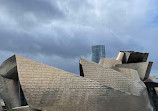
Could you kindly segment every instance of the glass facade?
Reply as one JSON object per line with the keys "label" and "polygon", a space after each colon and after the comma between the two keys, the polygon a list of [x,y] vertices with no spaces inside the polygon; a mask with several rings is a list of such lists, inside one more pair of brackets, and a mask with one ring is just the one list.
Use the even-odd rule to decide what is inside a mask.
{"label": "glass facade", "polygon": [[100,58],[105,58],[105,46],[103,45],[95,45],[97,46],[92,46],[92,61],[98,63],[99,63]]}

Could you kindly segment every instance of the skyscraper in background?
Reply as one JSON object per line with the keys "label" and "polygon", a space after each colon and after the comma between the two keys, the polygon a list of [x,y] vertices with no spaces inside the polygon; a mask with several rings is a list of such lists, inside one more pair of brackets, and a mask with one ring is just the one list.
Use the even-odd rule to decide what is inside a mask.
{"label": "skyscraper in background", "polygon": [[98,63],[99,63],[100,58],[105,58],[105,46],[103,45],[94,45],[96,46],[92,46],[92,61]]}

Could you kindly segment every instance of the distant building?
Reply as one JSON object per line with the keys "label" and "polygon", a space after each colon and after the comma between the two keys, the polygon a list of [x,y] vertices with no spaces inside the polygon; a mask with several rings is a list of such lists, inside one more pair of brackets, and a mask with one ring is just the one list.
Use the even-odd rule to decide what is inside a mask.
{"label": "distant building", "polygon": [[98,63],[99,63],[100,58],[105,58],[105,46],[103,45],[94,45],[96,46],[92,46],[92,61]]}

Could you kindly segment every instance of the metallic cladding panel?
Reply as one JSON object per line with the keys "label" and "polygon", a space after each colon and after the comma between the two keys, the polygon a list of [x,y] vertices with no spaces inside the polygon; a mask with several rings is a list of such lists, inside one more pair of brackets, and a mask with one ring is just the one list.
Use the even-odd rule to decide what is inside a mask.
{"label": "metallic cladding panel", "polygon": [[129,59],[130,53],[134,52],[132,51],[120,51],[116,59],[117,60],[123,61],[121,62],[123,63],[127,63],[128,59]]}
{"label": "metallic cladding panel", "polygon": [[138,71],[139,76],[141,80],[144,80],[148,78],[151,70],[152,62],[141,62],[139,63],[135,63],[123,64],[119,64],[115,65],[115,67],[119,67],[133,69]]}
{"label": "metallic cladding panel", "polygon": [[118,57],[117,55],[116,60],[123,61],[125,54],[124,52],[119,52]]}
{"label": "metallic cladding panel", "polygon": [[122,73],[128,76],[128,77],[133,79],[143,86],[146,87],[143,81],[141,81],[138,73],[136,70],[126,68],[114,67],[113,68],[113,69]]}
{"label": "metallic cladding panel", "polygon": [[[124,91],[126,92],[126,89],[122,89],[122,87],[125,88],[129,89],[128,90],[127,92],[130,92],[133,96],[133,94],[138,96],[139,97],[141,102],[147,105],[144,106],[147,106],[150,110],[154,110],[151,103],[150,102],[150,101],[147,91],[146,87],[143,82],[138,80],[130,79],[128,79],[133,77],[128,76],[128,77],[124,74],[125,78],[119,73],[113,73],[116,71],[112,71],[109,67],[109,69],[103,68],[105,67],[100,66],[97,64],[81,58],[80,60],[80,64],[81,64],[83,69],[84,77],[91,78],[89,79],[95,80],[106,85],[118,90],[119,89],[120,91]],[[138,90],[139,94],[137,95],[136,91],[137,92]],[[121,71],[124,73],[125,73],[123,70]],[[122,82],[124,84],[119,84]],[[131,89],[128,87],[132,87],[132,89]],[[130,81],[131,83],[127,82]],[[142,109],[141,109],[142,111],[144,110]],[[114,84],[111,83],[116,83]],[[134,71],[133,69],[132,71]],[[110,79],[110,83],[109,81]],[[143,87],[145,88],[142,88]]]}
{"label": "metallic cladding panel", "polygon": [[113,69],[122,73],[130,77],[131,78],[132,78],[137,81],[139,81],[137,82],[141,81],[139,77],[139,75],[137,71],[132,69],[125,68],[117,67],[113,67]]}
{"label": "metallic cladding panel", "polygon": [[146,62],[148,57],[149,53],[143,53],[131,51],[120,51],[116,59],[116,60],[120,60],[124,63],[135,63],[142,62]]}
{"label": "metallic cladding panel", "polygon": [[139,110],[148,111],[152,111],[152,109],[149,104],[145,104],[141,101],[145,99],[143,99],[138,96],[130,95],[126,93],[124,93],[92,80],[82,77],[80,77],[65,71],[49,66],[18,56],[16,56],[17,61],[17,65],[20,82],[26,98],[29,105],[30,106],[36,109],[40,109],[50,111],[56,111],[54,110],[61,111],[141,111]]}
{"label": "metallic cladding panel", "polygon": [[7,103],[6,106],[9,109],[16,107],[18,107],[21,105],[20,101],[19,90],[19,84],[17,70],[16,63],[16,59],[14,54],[13,56],[4,61],[0,67],[0,94],[5,102]]}
{"label": "metallic cladding panel", "polygon": [[20,105],[19,90],[18,84],[19,85],[18,81],[12,79],[8,79],[3,77],[0,75],[0,95],[6,104],[5,104],[8,109],[14,108],[15,107],[19,107]]}
{"label": "metallic cladding panel", "polygon": [[9,79],[17,79],[17,73],[16,62],[15,55],[13,55],[13,56],[9,58],[2,63],[0,67],[0,75]]}
{"label": "metallic cladding panel", "polygon": [[142,53],[138,52],[134,52],[132,53],[131,53],[128,59],[127,63],[135,63],[142,62],[146,62],[148,57],[149,53]]}
{"label": "metallic cladding panel", "polygon": [[[81,77],[59,69],[39,63],[29,59],[19,56],[15,56],[16,58],[18,76],[20,81],[21,86],[29,106],[34,109],[45,111],[154,111],[148,100],[148,96],[145,89],[141,85],[142,90],[140,94],[134,93],[135,95],[117,90],[117,88],[111,87],[98,79],[99,82],[90,79],[85,77]],[[108,73],[112,75],[108,79],[112,79],[113,84],[118,84],[120,83],[113,80],[117,80],[115,73],[119,75],[118,77],[120,81],[124,81],[125,82],[120,84],[121,87],[125,87],[129,85],[129,84],[125,79],[129,80],[131,82],[136,82],[136,84],[131,83],[133,90],[137,90],[138,86],[139,86],[135,80],[130,78],[130,77],[124,74],[125,78],[121,77],[121,73],[109,68]],[[1,96],[6,96],[4,92],[8,92],[4,89],[8,87],[10,90],[10,87],[4,85],[3,81],[7,78],[1,77],[4,79],[0,79],[1,94],[4,94]],[[9,111],[34,111],[27,107],[23,107],[17,108],[16,107]],[[97,71],[96,76],[97,79],[100,73],[105,71],[105,67],[100,68],[100,65],[97,65],[96,67]],[[85,73],[84,65],[82,61],[81,63],[83,70],[84,75]],[[14,97],[14,92],[9,92],[10,96]],[[17,87],[18,85],[12,83],[13,87]],[[87,65],[91,65],[92,64],[86,61]],[[10,102],[5,101],[7,105]],[[102,74],[102,78],[106,79]],[[9,79],[14,80],[15,79]],[[90,67],[93,68],[95,67]],[[107,73],[102,73],[105,74]]]}
{"label": "metallic cladding panel", "polygon": [[152,66],[153,62],[149,62],[146,73],[144,79],[145,80],[149,78]]}
{"label": "metallic cladding panel", "polygon": [[127,92],[134,95],[138,95],[138,97],[141,93],[141,91],[145,89],[144,85],[139,84],[139,82],[133,79],[125,74],[119,72],[111,68],[105,68],[102,66],[93,62],[86,60],[81,58],[80,60],[80,64],[81,64],[83,69],[84,77],[97,81],[106,85],[115,89],[119,90],[123,92]]}
{"label": "metallic cladding panel", "polygon": [[122,64],[122,61],[117,60],[113,59],[105,58],[101,58],[99,62],[99,64],[105,67],[105,68],[109,68],[113,67],[117,64]]}
{"label": "metallic cladding panel", "polygon": [[[75,75],[65,71],[49,66],[18,56],[16,56],[17,61],[17,65],[20,83],[27,101],[29,105],[36,109],[40,109],[49,111],[53,111],[58,109],[58,111],[102,111],[108,109],[106,110],[113,111],[118,111],[119,107],[121,111],[125,111],[125,110],[124,108],[120,108],[121,103],[119,101],[130,104],[130,102],[127,102],[128,98],[132,98],[130,99],[135,100],[135,98],[133,98],[129,95],[116,90],[101,84],[95,81]],[[116,103],[110,104],[115,101]],[[131,107],[125,109],[127,109],[129,109]],[[126,107],[128,106],[123,106]]]}

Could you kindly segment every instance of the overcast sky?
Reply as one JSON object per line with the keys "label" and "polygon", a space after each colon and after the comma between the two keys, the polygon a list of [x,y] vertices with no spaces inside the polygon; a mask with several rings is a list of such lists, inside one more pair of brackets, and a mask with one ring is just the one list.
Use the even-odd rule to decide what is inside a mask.
{"label": "overcast sky", "polygon": [[106,49],[106,58],[115,58],[120,50],[131,50],[150,53],[148,60],[154,62],[152,70],[152,75],[158,75],[158,0],[0,0],[0,64],[6,59],[14,54],[17,54],[40,62],[63,69],[70,72],[74,73],[79,74],[78,66],[79,58],[82,57],[91,60],[91,45],[105,45]]}

